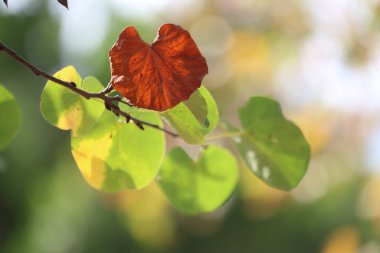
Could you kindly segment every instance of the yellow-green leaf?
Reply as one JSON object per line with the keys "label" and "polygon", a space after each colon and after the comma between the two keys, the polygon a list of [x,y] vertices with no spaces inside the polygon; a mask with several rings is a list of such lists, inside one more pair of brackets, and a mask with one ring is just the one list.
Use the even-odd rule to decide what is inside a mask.
{"label": "yellow-green leaf", "polygon": [[[60,129],[65,130],[72,130],[73,136],[78,136],[87,132],[95,123],[104,110],[104,105],[100,102],[92,99],[88,100],[83,97],[64,87],[51,81],[48,81],[42,93],[40,106],[42,115],[46,121]],[[73,66],[68,66],[57,72],[54,76],[62,80],[69,82],[73,82],[80,88],[88,92],[99,92],[104,88],[95,77],[86,77],[82,84],[82,79]]]}
{"label": "yellow-green leaf", "polygon": [[[118,191],[125,188],[134,189],[139,189],[146,186],[154,179],[158,172],[164,156],[165,150],[165,137],[162,131],[148,127],[143,131],[132,123],[127,124],[123,118],[118,118],[108,111],[104,111],[100,118],[93,127],[87,134],[76,137],[72,137],[71,143],[73,156],[82,174],[88,183],[95,188],[106,191]],[[162,126],[162,123],[157,113],[149,111],[135,112],[131,109],[130,113],[137,118]],[[123,111],[126,107],[127,106],[123,106]]]}
{"label": "yellow-green leaf", "polygon": [[189,100],[183,102],[163,113],[164,118],[168,120],[170,124],[187,143],[192,144],[203,144],[205,139],[204,137],[212,131],[217,125],[219,118],[217,106],[215,101],[207,89],[202,85],[197,91],[193,93]]}
{"label": "yellow-green leaf", "polygon": [[222,205],[229,197],[232,193],[236,185],[238,178],[238,167],[234,156],[227,150],[217,146],[211,145],[202,150],[197,161],[193,161],[182,148],[174,148],[166,157],[161,169],[158,181],[169,200],[171,204],[182,212],[188,214],[195,214],[212,211]]}

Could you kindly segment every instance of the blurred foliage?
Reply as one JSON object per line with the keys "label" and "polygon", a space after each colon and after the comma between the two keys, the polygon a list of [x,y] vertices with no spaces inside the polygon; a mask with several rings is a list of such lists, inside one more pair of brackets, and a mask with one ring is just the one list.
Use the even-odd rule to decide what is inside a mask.
{"label": "blurred foliage", "polygon": [[[107,53],[123,27],[134,24],[147,41],[151,41],[158,26],[165,22],[176,22],[188,28],[204,52],[211,67],[205,83],[220,106],[220,117],[238,123],[236,111],[251,95],[272,95],[280,100],[286,116],[300,125],[312,147],[313,158],[306,176],[295,190],[287,193],[268,187],[260,181],[241,163],[241,181],[235,195],[220,209],[210,214],[191,217],[180,215],[170,207],[156,185],[152,184],[140,191],[125,191],[115,194],[98,193],[85,183],[70,155],[69,135],[46,124],[39,111],[39,99],[45,82],[5,56],[0,54],[0,81],[18,99],[23,120],[16,138],[0,155],[0,252],[221,252],[356,252],[375,253],[380,251],[380,181],[373,167],[369,168],[367,143],[380,122],[376,105],[371,94],[376,95],[377,80],[371,73],[377,73],[380,4],[376,1],[293,1],[226,0],[194,1],[193,7],[149,16],[121,15],[116,8],[106,7],[102,11],[112,17],[103,40],[89,53],[79,54],[64,47],[64,38],[79,44],[78,38],[63,33],[62,8],[53,0],[54,8],[41,0],[15,13],[11,2],[8,10],[0,6],[0,40],[51,74],[67,64],[75,65],[83,75],[95,76],[105,85],[109,80],[109,70]],[[72,2],[69,14],[74,15],[78,2]],[[93,17],[83,17],[82,22],[93,22]],[[198,152],[189,146],[186,151],[190,154]],[[375,86],[365,81],[374,77]],[[360,80],[357,90],[351,89],[357,85],[353,80]],[[89,9],[96,7],[83,0]],[[175,144],[176,140],[169,140],[167,146]],[[355,95],[368,95],[361,99]],[[218,29],[217,36],[212,32]],[[340,75],[333,75],[334,70]]]}
{"label": "blurred foliage", "polygon": [[19,127],[20,123],[20,116],[19,107],[16,101],[11,93],[0,84],[0,125],[2,126],[0,134],[0,150],[4,149],[11,141],[15,135]]}

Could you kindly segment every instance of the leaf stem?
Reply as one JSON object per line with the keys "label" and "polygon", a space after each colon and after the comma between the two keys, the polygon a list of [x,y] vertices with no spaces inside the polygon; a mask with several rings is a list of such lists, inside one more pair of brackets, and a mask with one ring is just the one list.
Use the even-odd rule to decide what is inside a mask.
{"label": "leaf stem", "polygon": [[122,98],[118,96],[106,96],[112,91],[112,87],[109,83],[104,90],[98,93],[90,93],[80,89],[74,82],[67,82],[59,79],[49,74],[35,66],[23,58],[14,51],[5,45],[0,41],[0,52],[4,52],[8,55],[14,60],[25,66],[37,76],[40,76],[57,84],[62,86],[87,99],[99,99],[103,101],[106,108],[118,116],[123,116],[126,120],[126,122],[132,121],[136,126],[143,130],[145,128],[142,126],[147,126],[164,132],[174,137],[178,137],[178,134],[170,131],[158,125],[145,121],[139,119],[132,116],[128,113],[120,109],[114,102],[119,102],[131,105],[127,102],[122,100]]}

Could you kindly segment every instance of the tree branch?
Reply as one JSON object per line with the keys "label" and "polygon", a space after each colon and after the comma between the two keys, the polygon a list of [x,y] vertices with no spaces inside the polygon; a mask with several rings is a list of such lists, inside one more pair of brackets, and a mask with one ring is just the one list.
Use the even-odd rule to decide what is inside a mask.
{"label": "tree branch", "polygon": [[122,100],[121,96],[106,96],[112,91],[112,87],[109,83],[104,90],[98,93],[90,93],[85,91],[78,88],[76,83],[71,82],[67,82],[50,75],[42,70],[38,68],[23,58],[14,51],[2,43],[0,41],[0,51],[4,52],[7,54],[13,59],[26,67],[36,75],[44,78],[62,86],[74,92],[87,99],[99,99],[104,101],[105,107],[116,115],[121,116],[125,118],[127,123],[131,121],[138,127],[144,131],[144,125],[164,132],[174,137],[178,137],[178,134],[172,132],[155,124],[138,119],[132,116],[128,113],[121,110],[119,106],[115,105],[114,102],[118,102],[130,105],[128,102]]}

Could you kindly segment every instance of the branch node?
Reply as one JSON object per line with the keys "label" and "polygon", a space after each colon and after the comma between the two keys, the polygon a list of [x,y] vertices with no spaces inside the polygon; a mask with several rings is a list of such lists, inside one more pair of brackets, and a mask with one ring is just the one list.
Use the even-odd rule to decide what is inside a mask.
{"label": "branch node", "polygon": [[125,116],[126,120],[127,125],[131,120],[131,116],[129,115],[127,115]]}
{"label": "branch node", "polygon": [[112,84],[110,83],[106,84],[108,85],[98,94],[105,95],[109,93],[113,90]]}
{"label": "branch node", "polygon": [[120,116],[120,113],[114,110],[111,111],[118,117]]}
{"label": "branch node", "polygon": [[107,110],[111,111],[111,106],[105,101],[104,103],[105,107]]}
{"label": "branch node", "polygon": [[141,122],[135,121],[134,122],[134,123],[139,129],[144,130],[145,130]]}

